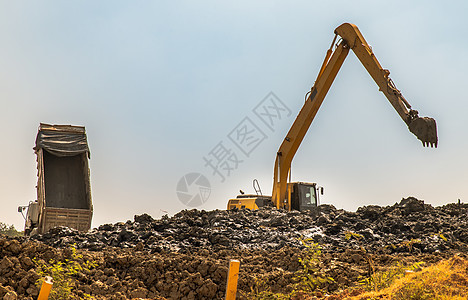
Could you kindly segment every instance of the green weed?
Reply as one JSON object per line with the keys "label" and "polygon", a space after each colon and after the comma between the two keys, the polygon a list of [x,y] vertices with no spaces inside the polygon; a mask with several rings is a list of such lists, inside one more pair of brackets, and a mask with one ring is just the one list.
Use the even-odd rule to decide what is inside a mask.
{"label": "green weed", "polygon": [[[97,266],[97,263],[93,261],[84,260],[82,255],[77,253],[75,245],[70,247],[71,253],[71,259],[66,259],[62,261],[51,259],[48,264],[44,260],[35,258],[33,260],[36,266],[36,273],[42,277],[35,284],[40,288],[45,277],[48,276],[52,277],[53,281],[53,285],[48,299],[70,299],[73,290],[76,286],[75,278],[79,273],[88,272]],[[93,299],[90,295],[86,294],[82,297],[86,299]]]}
{"label": "green weed", "polygon": [[309,295],[318,292],[320,293],[327,283],[335,282],[333,278],[327,277],[322,269],[321,262],[322,256],[321,247],[310,239],[301,239],[300,241],[306,248],[302,255],[298,260],[301,264],[301,268],[295,272],[293,279],[296,282],[293,286],[293,290],[288,293],[275,293],[270,290],[268,282],[257,277],[254,279],[254,283],[249,294],[246,296],[250,299],[261,300],[283,300],[295,298],[300,299],[301,295]]}
{"label": "green weed", "polygon": [[398,279],[402,277],[407,273],[416,271],[421,270],[422,262],[417,262],[410,266],[405,266],[399,262],[394,266],[385,271],[372,273],[372,275],[359,281],[359,284],[364,287],[368,291],[378,291],[386,288],[390,286]]}
{"label": "green weed", "polygon": [[15,237],[22,236],[24,235],[22,231],[18,231],[14,226],[15,225],[8,225],[4,223],[0,222],[0,234],[3,234],[9,237]]}

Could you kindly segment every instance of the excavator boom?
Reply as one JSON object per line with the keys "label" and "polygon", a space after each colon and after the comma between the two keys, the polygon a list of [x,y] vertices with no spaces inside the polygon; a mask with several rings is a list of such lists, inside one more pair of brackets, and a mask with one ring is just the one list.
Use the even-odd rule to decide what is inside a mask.
{"label": "excavator boom", "polygon": [[[410,105],[389,77],[390,72],[382,67],[373,53],[371,48],[355,25],[346,22],[335,29],[336,35],[322,65],[314,85],[309,93],[305,103],[277,152],[274,171],[274,180],[272,196],[272,202],[279,208],[291,209],[291,198],[288,194],[288,176],[293,158],[311,124],[346,57],[350,49],[353,51],[394,108],[407,125],[410,131],[426,146],[437,147],[438,140],[435,120],[428,117],[419,117],[418,111],[412,109]],[[333,50],[337,36],[342,38]]]}

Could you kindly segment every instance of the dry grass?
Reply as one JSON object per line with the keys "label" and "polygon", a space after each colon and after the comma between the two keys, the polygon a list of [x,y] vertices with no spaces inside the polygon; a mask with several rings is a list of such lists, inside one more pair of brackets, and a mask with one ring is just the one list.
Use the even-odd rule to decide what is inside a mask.
{"label": "dry grass", "polygon": [[430,299],[455,300],[468,299],[468,260],[462,258],[455,255],[453,258],[439,262],[439,263],[428,267],[418,272],[410,273],[398,279],[389,287],[379,291],[365,293],[355,297],[347,298],[356,300],[391,299],[397,300],[416,299],[421,300]]}

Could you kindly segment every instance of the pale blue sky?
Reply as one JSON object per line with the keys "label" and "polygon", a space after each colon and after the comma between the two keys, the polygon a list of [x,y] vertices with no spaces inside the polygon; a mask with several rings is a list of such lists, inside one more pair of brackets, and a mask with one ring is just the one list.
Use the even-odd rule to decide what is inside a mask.
{"label": "pale blue sky", "polygon": [[[188,172],[202,172],[211,181],[212,195],[200,209],[224,209],[228,198],[236,196],[239,188],[252,193],[251,180],[257,177],[265,193],[271,193],[273,166],[276,151],[302,105],[305,94],[313,84],[336,27],[345,22],[355,23],[371,45],[382,66],[390,70],[392,78],[407,100],[424,116],[434,117],[439,125],[439,149],[427,149],[411,134],[353,54],[349,55],[293,162],[293,180],[317,182],[325,187],[323,202],[351,210],[367,204],[392,205],[403,197],[416,196],[436,206],[461,199],[468,203],[467,115],[468,104],[465,88],[465,74],[468,66],[466,37],[468,2],[464,1],[258,1],[61,1],[27,2],[0,0],[0,99],[3,108],[0,113],[3,146],[0,150],[0,221],[22,228],[23,222],[15,207],[35,199],[36,170],[33,148],[39,122],[86,126],[91,152],[91,173],[94,208],[94,226],[107,222],[124,221],[144,212],[159,217],[163,209],[172,214],[187,207],[180,203],[175,192],[178,180]],[[267,137],[222,184],[204,165],[203,158],[245,117],[255,118],[251,110],[270,92],[274,92],[292,111],[292,115],[278,123],[273,132],[264,129]]]}

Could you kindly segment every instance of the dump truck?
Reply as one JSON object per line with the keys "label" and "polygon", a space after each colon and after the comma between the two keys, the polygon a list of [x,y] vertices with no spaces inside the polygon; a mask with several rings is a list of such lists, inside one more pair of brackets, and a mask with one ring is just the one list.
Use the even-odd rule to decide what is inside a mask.
{"label": "dump truck", "polygon": [[[28,206],[19,206],[18,211],[22,213],[25,220],[25,235],[42,234],[57,226],[65,226],[81,231],[86,231],[90,230],[93,211],[91,192],[89,162],[90,156],[85,127],[69,125],[53,125],[41,123],[38,129],[34,150],[37,158],[37,199],[30,202]],[[23,215],[26,209],[26,216]]]}
{"label": "dump truck", "polygon": [[270,204],[282,209],[293,210],[306,210],[318,206],[318,191],[324,192],[316,183],[302,182],[289,182],[291,177],[291,163],[321,105],[350,50],[351,49],[376,83],[379,89],[385,96],[412,133],[421,141],[423,146],[437,147],[438,141],[436,123],[434,119],[429,117],[420,117],[418,111],[413,109],[389,76],[389,70],[382,68],[371,48],[356,25],[349,23],[344,23],[335,29],[335,35],[331,45],[327,51],[319,73],[311,90],[307,92],[304,104],[277,152],[274,169],[272,196],[256,195],[240,195],[228,201],[227,209],[241,208],[256,209],[262,206]]}

